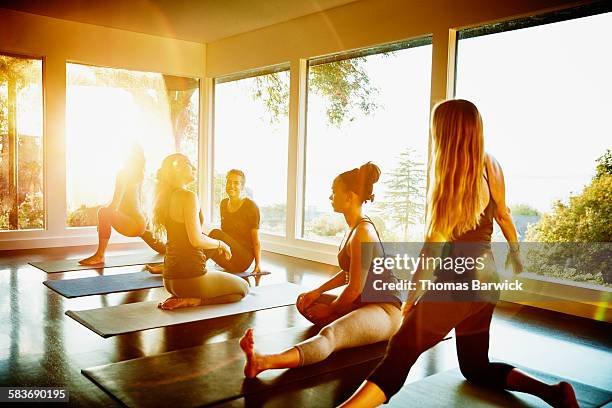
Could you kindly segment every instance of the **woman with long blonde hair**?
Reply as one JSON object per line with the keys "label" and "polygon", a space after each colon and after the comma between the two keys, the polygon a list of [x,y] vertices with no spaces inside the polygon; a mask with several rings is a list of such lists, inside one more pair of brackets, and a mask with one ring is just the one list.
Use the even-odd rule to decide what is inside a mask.
{"label": "woman with long blonde hair", "polygon": [[435,273],[435,281],[457,289],[444,291],[421,291],[418,284],[416,290],[410,292],[402,311],[403,322],[396,334],[390,339],[385,356],[368,378],[342,407],[373,407],[384,403],[400,390],[412,365],[423,352],[437,344],[454,328],[460,370],[468,381],[488,387],[529,393],[538,396],[554,407],[578,407],[572,386],[566,382],[550,385],[542,382],[507,364],[490,362],[488,355],[490,324],[499,292],[495,290],[481,291],[460,289],[473,280],[489,283],[499,282],[490,246],[494,218],[509,243],[509,260],[516,274],[522,272],[516,230],[505,202],[504,177],[500,166],[494,158],[484,152],[482,120],[476,107],[469,101],[457,99],[441,102],[433,110],[431,124],[433,151],[428,200],[426,243],[422,252],[427,257],[457,259],[461,257],[481,258],[483,267],[475,267],[466,271],[437,269],[428,271],[428,262],[414,274],[412,281],[431,280],[431,273]]}
{"label": "woman with long blonde hair", "polygon": [[202,214],[196,194],[186,189],[187,185],[195,179],[195,168],[186,156],[176,152],[166,157],[157,173],[157,181],[153,214],[154,233],[158,239],[167,238],[166,251],[163,269],[163,285],[172,296],[159,305],[163,310],[217,303],[227,303],[239,301],[248,293],[248,284],[241,278],[219,271],[206,271],[206,253],[216,250],[230,259],[231,251],[227,244],[220,240],[213,239],[202,233]]}

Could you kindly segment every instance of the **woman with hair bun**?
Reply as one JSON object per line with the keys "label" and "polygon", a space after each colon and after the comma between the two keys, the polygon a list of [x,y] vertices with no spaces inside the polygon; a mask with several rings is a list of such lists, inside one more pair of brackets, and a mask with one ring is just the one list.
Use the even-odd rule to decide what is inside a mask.
{"label": "woman with hair bun", "polygon": [[[334,211],[343,215],[350,230],[346,235],[339,249],[338,260],[341,271],[317,289],[302,294],[298,297],[296,306],[301,314],[317,325],[324,326],[317,335],[286,350],[276,354],[262,354],[255,352],[253,329],[248,329],[240,341],[240,345],[246,357],[244,372],[246,377],[251,378],[268,369],[290,368],[312,364],[324,360],[334,351],[371,344],[389,339],[398,328],[401,320],[401,300],[398,292],[387,292],[381,295],[373,302],[362,301],[362,293],[368,286],[368,280],[372,275],[370,266],[374,257],[384,256],[384,251],[377,231],[371,220],[363,214],[362,205],[367,201],[373,201],[373,184],[377,182],[380,176],[380,169],[375,164],[368,162],[360,167],[343,173],[336,177],[332,185],[331,204]],[[376,276],[377,280],[390,283],[397,280],[390,272],[386,271]],[[341,286],[345,286],[340,295],[336,297],[325,292]],[[361,245],[365,243],[374,243],[371,245]]]}
{"label": "woman with hair bun", "polygon": [[209,304],[229,303],[241,300],[248,292],[248,284],[241,278],[219,271],[209,271],[205,269],[206,253],[215,250],[227,257],[231,258],[231,251],[228,245],[221,240],[213,239],[202,233],[201,222],[201,212],[196,194],[186,189],[186,186],[194,180],[195,168],[186,156],[176,153],[166,157],[158,171],[153,218],[154,233],[160,239],[167,237],[166,251],[163,269],[163,285],[172,296],[158,306],[165,310]]}

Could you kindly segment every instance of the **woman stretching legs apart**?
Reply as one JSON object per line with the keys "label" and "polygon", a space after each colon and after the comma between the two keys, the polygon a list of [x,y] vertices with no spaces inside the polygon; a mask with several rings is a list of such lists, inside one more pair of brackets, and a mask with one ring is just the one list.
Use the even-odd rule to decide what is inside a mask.
{"label": "woman stretching legs apart", "polygon": [[[373,224],[362,212],[362,205],[365,201],[373,199],[372,189],[380,174],[378,167],[371,163],[367,163],[359,168],[340,174],[333,182],[331,200],[334,211],[343,214],[350,230],[341,246],[338,256],[339,264],[342,270],[331,279],[315,290],[300,295],[297,302],[297,307],[301,314],[314,323],[324,326],[317,335],[280,353],[267,355],[256,353],[252,329],[248,330],[240,341],[240,345],[246,357],[245,376],[251,378],[268,369],[288,368],[312,364],[324,360],[334,351],[388,340],[399,326],[401,301],[398,293],[394,292],[377,303],[363,303],[360,298],[367,279],[371,276],[368,268],[373,258],[379,256],[383,252],[380,244],[361,246],[367,242],[379,243],[380,239]],[[337,298],[323,293],[334,288],[346,285],[344,289]],[[396,280],[390,272],[385,273],[376,277],[386,283]]]}
{"label": "woman stretching legs apart", "polygon": [[105,260],[105,253],[111,234],[111,227],[124,236],[133,237],[141,237],[152,249],[161,254],[165,254],[165,244],[154,239],[152,233],[146,229],[146,219],[142,211],[141,198],[141,188],[144,175],[145,159],[141,146],[134,145],[126,158],[123,169],[116,175],[115,190],[111,204],[98,210],[98,247],[94,255],[80,261],[80,265],[103,265]]}
{"label": "woman stretching legs apart", "polygon": [[157,174],[157,181],[153,220],[154,230],[158,238],[167,237],[167,249],[164,260],[163,275],[164,287],[172,296],[159,305],[164,310],[215,303],[227,303],[239,301],[248,294],[248,284],[240,278],[226,273],[215,271],[205,271],[206,258],[205,251],[216,250],[224,254],[228,259],[232,253],[226,243],[211,238],[202,233],[199,203],[196,195],[184,187],[194,180],[195,169],[186,156],[176,153],[165,158]]}
{"label": "woman stretching legs apart", "polygon": [[[449,242],[451,248],[449,257],[464,256],[466,252],[474,259],[481,256],[488,260],[483,271],[475,269],[458,274],[453,271],[436,271],[436,281],[446,283],[469,282],[475,278],[489,283],[498,281],[490,245],[494,218],[510,244],[509,258],[516,274],[522,272],[516,230],[505,202],[504,178],[500,166],[493,157],[484,153],[482,123],[479,112],[473,104],[464,100],[449,100],[436,105],[432,115],[431,130],[434,147],[432,156],[434,172],[429,195],[427,242],[423,250],[425,256],[441,257],[441,243]],[[397,333],[390,339],[385,356],[371,375],[342,407],[374,407],[390,399],[402,386],[410,369],[421,353],[438,343],[451,329],[455,328],[457,353],[461,371],[468,381],[485,386],[534,394],[554,407],[578,407],[572,386],[565,382],[548,385],[507,364],[489,362],[488,354],[490,321],[500,292],[481,293],[462,291],[453,291],[440,293],[411,291],[403,309],[403,322]],[[413,282],[430,279],[431,270],[418,269],[413,278]]]}

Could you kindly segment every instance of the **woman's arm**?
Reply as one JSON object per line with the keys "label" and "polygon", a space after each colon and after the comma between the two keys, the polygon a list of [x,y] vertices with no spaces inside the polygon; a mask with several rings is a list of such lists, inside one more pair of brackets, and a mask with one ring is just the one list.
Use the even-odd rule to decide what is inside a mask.
{"label": "woman's arm", "polygon": [[261,247],[259,235],[259,230],[257,229],[252,229],[251,232],[251,237],[253,245],[254,256],[255,260],[254,272],[260,272],[261,251]]}
{"label": "woman's arm", "polygon": [[485,163],[486,163],[489,176],[489,188],[491,192],[491,196],[496,205],[496,210],[494,216],[501,229],[504,236],[508,242],[509,248],[505,264],[507,269],[510,265],[514,274],[518,274],[522,273],[524,269],[519,252],[520,248],[516,228],[512,219],[510,211],[507,206],[505,200],[505,183],[503,173],[500,165],[493,157],[487,154]]}
{"label": "woman's arm", "polygon": [[487,171],[489,175],[489,188],[491,192],[491,196],[496,204],[496,210],[494,216],[504,235],[511,247],[518,246],[518,236],[509,210],[505,201],[505,183],[503,174],[500,164],[491,156],[487,154],[486,159]]}
{"label": "woman's arm", "polygon": [[232,254],[228,246],[222,241],[210,238],[202,232],[202,228],[199,215],[200,213],[199,203],[197,197],[193,192],[187,191],[183,191],[180,197],[183,213],[184,222],[189,240],[192,246],[203,249],[211,249],[218,248],[227,253]]}

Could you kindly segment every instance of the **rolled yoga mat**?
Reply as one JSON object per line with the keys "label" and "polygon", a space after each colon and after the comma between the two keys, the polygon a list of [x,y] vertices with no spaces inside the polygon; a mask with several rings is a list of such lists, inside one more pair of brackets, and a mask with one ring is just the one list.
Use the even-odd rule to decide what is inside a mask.
{"label": "rolled yoga mat", "polygon": [[[391,408],[397,408],[409,406],[428,408],[441,407],[474,408],[515,407],[545,408],[550,406],[537,397],[524,393],[490,389],[474,385],[467,382],[457,368],[436,374],[419,381],[406,385],[392,398],[387,406]],[[601,407],[612,400],[612,392],[591,386],[572,380],[568,380],[546,373],[539,372],[530,368],[517,367],[548,383],[556,383],[560,381],[566,381],[572,384],[581,408]]]}
{"label": "rolled yoga mat", "polygon": [[130,291],[159,287],[163,286],[161,275],[155,275],[148,272],[138,272],[134,273],[130,273],[73,279],[57,280],[52,280],[44,281],[43,284],[66,298],[71,298],[110,293]]}
{"label": "rolled yoga mat", "polygon": [[299,294],[307,291],[307,289],[298,285],[290,283],[282,283],[252,288],[247,296],[239,302],[185,308],[168,311],[157,308],[158,301],[152,301],[133,303],[109,307],[78,311],[67,310],[66,314],[104,338],[120,334],[185,323],[232,315],[294,304]]}
{"label": "rolled yoga mat", "polygon": [[152,263],[162,263],[164,259],[163,255],[150,252],[145,252],[141,253],[138,253],[126,255],[106,257],[105,263],[103,264],[91,266],[81,265],[77,262],[81,259],[70,259],[54,260],[38,262],[30,262],[29,264],[48,273],[59,273],[79,270],[108,268],[124,266],[141,265]]}
{"label": "rolled yoga mat", "polygon": [[[338,351],[320,363],[293,369],[270,370],[261,374],[255,379],[246,379],[243,374],[244,356],[239,347],[239,339],[233,339],[223,342],[204,345],[82,370],[83,374],[123,404],[132,407],[187,407],[204,406],[227,401],[251,394],[297,382],[338,370],[349,369],[365,362],[382,358],[386,349],[386,342]],[[316,334],[320,328],[311,326],[304,328],[294,328],[278,332],[258,335],[255,331],[256,350],[266,352],[278,352]]]}

